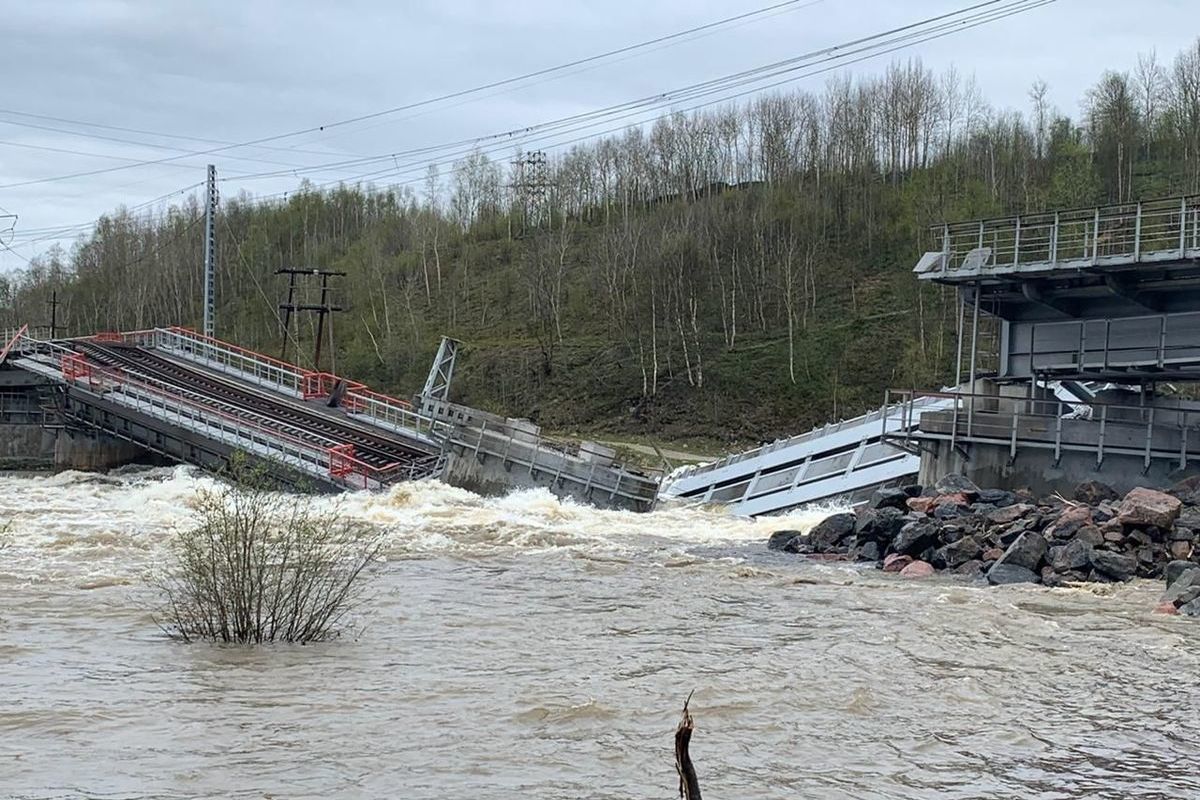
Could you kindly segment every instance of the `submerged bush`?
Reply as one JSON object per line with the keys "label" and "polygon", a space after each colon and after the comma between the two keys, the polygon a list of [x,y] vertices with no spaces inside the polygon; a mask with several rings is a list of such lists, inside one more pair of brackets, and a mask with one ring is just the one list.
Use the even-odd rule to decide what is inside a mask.
{"label": "submerged bush", "polygon": [[320,641],[336,636],[343,628],[348,614],[361,604],[368,570],[381,553],[385,531],[348,518],[337,510],[320,510],[310,498],[274,492],[263,482],[241,476],[237,483],[199,491],[196,502],[199,523],[176,536],[169,565],[156,581],[165,598],[158,622],[170,636],[185,641],[200,640],[243,643]]}

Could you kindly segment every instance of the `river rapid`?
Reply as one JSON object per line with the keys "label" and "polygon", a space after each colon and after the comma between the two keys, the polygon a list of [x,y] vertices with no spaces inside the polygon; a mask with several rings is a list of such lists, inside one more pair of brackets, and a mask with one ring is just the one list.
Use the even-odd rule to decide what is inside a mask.
{"label": "river rapid", "polygon": [[0,520],[12,520],[0,557],[0,798],[29,798],[672,798],[677,793],[671,740],[682,700],[695,689],[693,753],[705,798],[1046,798],[1200,798],[1200,626],[1150,613],[1160,587],[1149,583],[1091,589],[983,588],[942,577],[912,582],[851,565],[814,563],[765,551],[771,530],[809,527],[822,512],[752,523],[707,510],[674,509],[647,515],[597,511],[531,491],[488,500],[437,483],[342,499],[347,514],[392,527],[388,550],[355,635],[319,645],[247,647],[175,644],[159,633],[144,576],[161,560],[171,535],[191,520],[190,499],[207,480],[181,468],[99,475],[0,476]]}

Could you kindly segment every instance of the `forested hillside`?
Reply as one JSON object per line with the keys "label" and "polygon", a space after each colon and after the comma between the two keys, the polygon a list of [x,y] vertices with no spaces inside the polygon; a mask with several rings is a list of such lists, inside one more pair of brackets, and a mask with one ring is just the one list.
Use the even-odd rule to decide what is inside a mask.
{"label": "forested hillside", "polygon": [[[916,61],[894,64],[880,77],[832,80],[822,91],[770,95],[744,105],[664,118],[654,125],[550,155],[546,179],[529,191],[529,177],[481,153],[435,169],[417,186],[346,186],[327,191],[303,189],[283,199],[225,198],[217,227],[220,261],[218,326],[221,337],[273,353],[280,349],[281,266],[346,270],[335,299],[348,309],[335,317],[336,369],[404,394],[419,388],[441,333],[465,341],[457,398],[496,411],[531,416],[549,428],[753,441],[800,430],[880,404],[887,387],[936,387],[947,380],[953,352],[954,297],[914,281],[910,270],[923,251],[938,246],[927,228],[938,221],[1200,191],[1200,43],[1168,63],[1143,56],[1131,73],[1105,73],[1083,99],[1077,119],[1048,106],[1046,86],[1034,84],[1025,110],[997,110],[959,73],[933,74]],[[61,297],[60,321],[73,333],[200,323],[202,211],[194,202],[147,216],[115,211],[68,251],[49,252],[2,288],[7,322],[45,323],[51,290]],[[311,329],[304,329],[301,362],[311,358]]]}

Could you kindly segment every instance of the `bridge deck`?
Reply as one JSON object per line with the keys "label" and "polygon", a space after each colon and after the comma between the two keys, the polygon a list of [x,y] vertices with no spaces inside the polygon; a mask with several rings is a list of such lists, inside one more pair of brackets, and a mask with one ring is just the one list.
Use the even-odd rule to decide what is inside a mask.
{"label": "bridge deck", "polygon": [[77,345],[80,351],[86,353],[96,362],[160,380],[195,393],[214,408],[235,409],[240,412],[264,415],[292,427],[300,438],[319,446],[347,443],[353,444],[358,458],[377,468],[429,455],[431,448],[418,442],[404,440],[381,430],[371,430],[350,420],[343,410],[328,407],[320,401],[303,401],[272,392],[225,374],[216,374],[202,367],[187,364],[144,348],[122,344],[84,342]]}
{"label": "bridge deck", "polygon": [[[445,427],[416,413],[404,402],[368,391],[365,386],[325,373],[310,372],[182,329],[158,329],[127,334],[110,334],[66,341],[39,341],[19,332],[10,341],[12,365],[61,386],[60,415],[73,425],[99,430],[176,459],[217,469],[239,450],[255,456],[289,483],[313,482],[331,488],[377,488],[394,482],[438,475],[444,462]],[[336,393],[341,401],[333,406],[324,401]]]}

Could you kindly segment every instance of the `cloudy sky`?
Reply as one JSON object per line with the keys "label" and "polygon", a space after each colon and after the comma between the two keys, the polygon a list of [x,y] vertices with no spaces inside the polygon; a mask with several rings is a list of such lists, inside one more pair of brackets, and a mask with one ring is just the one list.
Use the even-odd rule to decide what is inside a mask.
{"label": "cloudy sky", "polygon": [[[0,251],[0,269],[14,269],[61,237],[46,232],[50,227],[82,224],[122,204],[132,208],[168,194],[177,200],[203,179],[205,163],[217,164],[224,194],[274,195],[296,187],[300,168],[460,141],[601,108],[846,42],[971,4],[966,0],[800,0],[764,14],[529,81],[346,125],[312,129],[554,66],[774,5],[781,0],[527,0],[505,3],[476,0],[106,0],[0,0],[5,45],[0,50],[0,207],[17,216],[14,230],[0,238],[17,252]],[[1046,79],[1055,105],[1074,114],[1087,87],[1106,69],[1130,70],[1139,52],[1155,50],[1165,62],[1200,37],[1196,0],[1059,0],[1040,9],[920,45],[899,55],[915,54],[937,71],[952,65],[975,76],[986,98],[995,106],[1025,109],[1031,82]],[[316,184],[380,172],[380,181],[417,179],[399,156],[389,162],[347,164],[305,174]],[[855,74],[879,71],[895,55],[849,66]],[[226,145],[279,136],[295,131],[310,131],[252,147],[230,148]],[[828,75],[800,79],[789,85],[820,89]]]}

